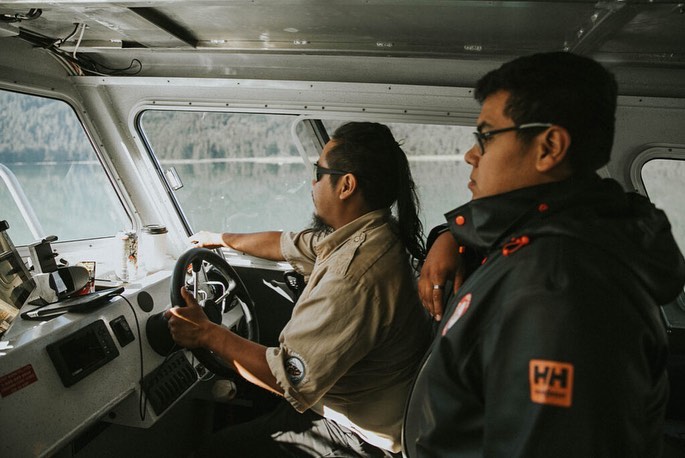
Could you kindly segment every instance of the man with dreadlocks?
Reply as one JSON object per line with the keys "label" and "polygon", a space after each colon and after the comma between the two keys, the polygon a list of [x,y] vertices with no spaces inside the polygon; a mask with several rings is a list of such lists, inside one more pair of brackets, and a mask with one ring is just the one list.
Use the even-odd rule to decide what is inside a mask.
{"label": "man with dreadlocks", "polygon": [[[269,260],[286,260],[308,281],[275,347],[269,348],[244,339],[208,321],[191,295],[182,291],[187,307],[176,307],[166,313],[174,340],[186,348],[206,347],[231,364],[247,380],[283,396],[285,400],[273,413],[219,432],[199,453],[214,456],[389,456],[400,451],[400,435],[403,411],[414,373],[430,339],[430,324],[418,300],[410,259],[421,262],[425,253],[414,185],[406,157],[387,126],[375,123],[347,123],[336,130],[314,167],[312,194],[315,208],[313,227],[298,233],[267,232],[244,234],[199,232],[189,238],[194,245],[211,248],[226,247]],[[390,212],[394,203],[397,209],[397,219]],[[200,323],[197,328],[181,318]]]}

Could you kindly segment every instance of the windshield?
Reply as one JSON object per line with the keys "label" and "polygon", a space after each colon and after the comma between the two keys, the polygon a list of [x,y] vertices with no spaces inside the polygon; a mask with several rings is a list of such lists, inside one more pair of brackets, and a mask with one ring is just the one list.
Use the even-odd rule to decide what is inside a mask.
{"label": "windshield", "polygon": [[[247,232],[271,230],[299,230],[309,224],[313,210],[311,199],[311,171],[305,161],[316,162],[325,141],[344,120],[329,119],[315,120],[284,114],[200,112],[149,110],[140,117],[140,126],[164,176],[177,175],[179,180],[173,193],[192,230]],[[463,155],[473,143],[470,127],[413,123],[389,123],[389,127],[407,155],[420,199],[422,221],[426,230],[444,222],[444,212],[471,199],[467,186],[470,167],[464,162]]]}

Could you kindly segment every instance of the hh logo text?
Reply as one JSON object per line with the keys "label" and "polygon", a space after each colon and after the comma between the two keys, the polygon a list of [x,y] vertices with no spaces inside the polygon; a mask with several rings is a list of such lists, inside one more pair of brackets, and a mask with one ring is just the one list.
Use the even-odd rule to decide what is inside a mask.
{"label": "hh logo text", "polygon": [[574,366],[571,364],[557,361],[541,360],[534,359],[529,361],[529,374],[530,392],[531,400],[536,403],[552,405],[562,407],[570,407],[572,403],[574,375]]}

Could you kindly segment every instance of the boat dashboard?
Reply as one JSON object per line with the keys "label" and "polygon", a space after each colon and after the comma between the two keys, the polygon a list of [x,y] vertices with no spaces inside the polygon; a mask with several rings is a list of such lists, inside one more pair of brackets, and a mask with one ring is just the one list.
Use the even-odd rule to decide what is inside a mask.
{"label": "boat dashboard", "polygon": [[[4,435],[2,448],[4,456],[50,455],[66,445],[87,427],[99,420],[131,426],[146,427],[152,424],[204,375],[187,351],[175,352],[168,357],[155,353],[147,343],[145,320],[149,313],[160,312],[169,307],[169,272],[160,271],[127,287],[119,294],[93,309],[80,312],[69,312],[41,321],[18,319],[3,337],[2,356],[3,373],[0,379],[0,390],[3,396],[2,411],[3,420],[12,424],[13,435]],[[156,372],[160,373],[157,379],[141,383]]]}

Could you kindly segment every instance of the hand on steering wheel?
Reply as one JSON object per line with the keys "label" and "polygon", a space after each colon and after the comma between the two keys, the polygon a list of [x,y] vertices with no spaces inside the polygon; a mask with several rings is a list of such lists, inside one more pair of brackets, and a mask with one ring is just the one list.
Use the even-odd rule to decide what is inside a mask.
{"label": "hand on steering wheel", "polygon": [[194,297],[188,291],[184,285],[180,292],[181,296],[185,302],[185,306],[175,306],[164,312],[164,317],[167,319],[172,338],[176,343],[182,347],[190,349],[198,348],[204,346],[202,338],[207,334],[207,330],[212,324],[202,308]]}
{"label": "hand on steering wheel", "polygon": [[[173,308],[164,314],[169,317],[169,327],[175,341],[178,336],[177,344],[190,348],[197,359],[209,370],[220,376],[228,376],[232,374],[232,368],[216,355],[202,346],[203,332],[211,326],[220,325],[249,340],[258,341],[258,329],[254,303],[238,274],[219,254],[204,248],[194,248],[185,252],[178,260],[172,274],[170,295]],[[191,286],[196,297],[186,288]]]}

